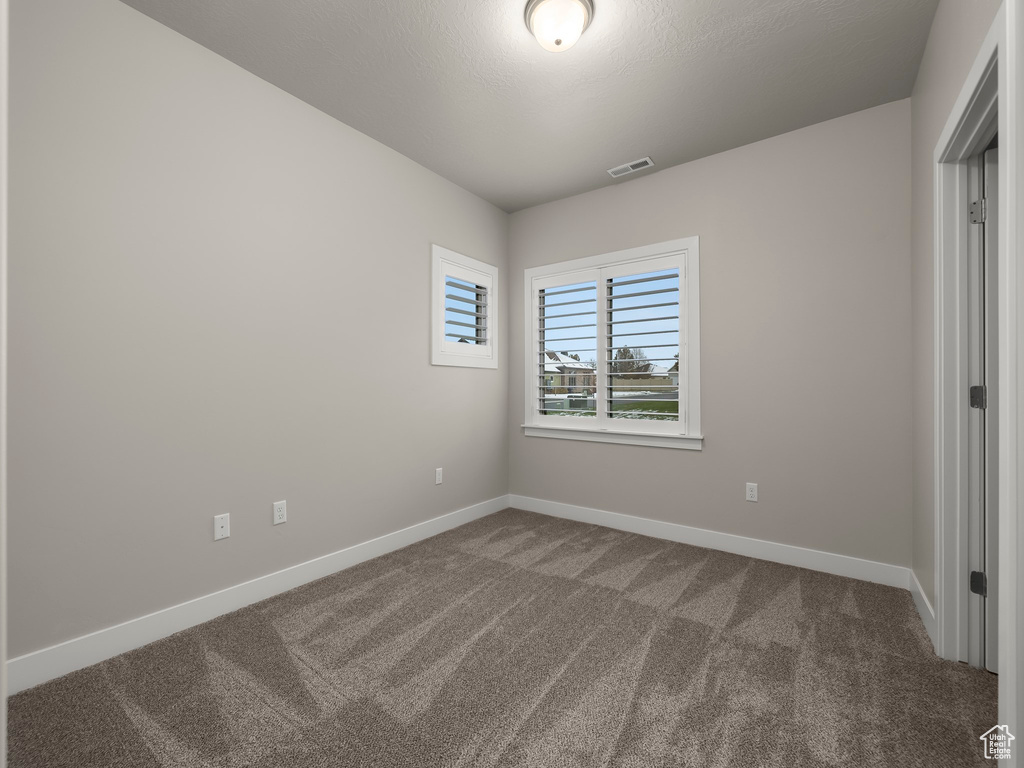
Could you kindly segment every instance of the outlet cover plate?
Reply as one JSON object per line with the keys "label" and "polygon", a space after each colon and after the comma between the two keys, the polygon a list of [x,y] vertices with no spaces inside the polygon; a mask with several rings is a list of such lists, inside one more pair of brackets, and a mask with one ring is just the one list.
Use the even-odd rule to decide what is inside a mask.
{"label": "outlet cover plate", "polygon": [[222,514],[220,515],[214,516],[214,541],[219,540],[230,536],[230,523],[229,514]]}
{"label": "outlet cover plate", "polygon": [[273,524],[278,525],[287,522],[287,516],[286,501],[283,500],[273,503]]}

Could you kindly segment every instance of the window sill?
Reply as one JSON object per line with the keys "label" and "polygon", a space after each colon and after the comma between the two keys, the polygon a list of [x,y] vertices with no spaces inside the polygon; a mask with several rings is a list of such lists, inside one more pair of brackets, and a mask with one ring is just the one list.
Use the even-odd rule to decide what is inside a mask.
{"label": "window sill", "polygon": [[523,425],[524,436],[588,441],[595,442],[658,447],[702,451],[703,436],[654,433],[620,432],[608,430],[530,425]]}

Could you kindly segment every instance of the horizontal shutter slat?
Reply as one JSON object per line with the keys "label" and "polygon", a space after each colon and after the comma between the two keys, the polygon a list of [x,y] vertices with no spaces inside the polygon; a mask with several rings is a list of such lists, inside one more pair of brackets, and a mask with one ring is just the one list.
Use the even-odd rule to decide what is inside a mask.
{"label": "horizontal shutter slat", "polygon": [[609,324],[611,325],[620,325],[641,322],[653,322],[665,320],[679,320],[678,314],[677,316],[668,316],[652,318],[645,318],[626,320],[616,320]]}
{"label": "horizontal shutter slat", "polygon": [[584,291],[596,291],[596,285],[592,284],[586,286],[566,289],[550,290],[546,290],[542,291],[542,296],[547,297],[581,292]]}
{"label": "horizontal shutter slat", "polygon": [[608,311],[613,312],[617,312],[636,311],[644,309],[648,309],[671,306],[674,307],[678,307],[679,303],[677,302],[667,302],[665,303],[659,303],[630,307],[610,307]]}
{"label": "horizontal shutter slat", "polygon": [[482,286],[466,282],[462,282],[450,279],[445,282],[446,286],[478,293],[484,292],[487,290],[486,286]]}
{"label": "horizontal shutter slat", "polygon": [[477,317],[486,317],[486,313],[478,313],[460,309],[452,307],[446,307],[444,311],[452,312]]}
{"label": "horizontal shutter slat", "polygon": [[[652,390],[659,390],[661,389],[675,391],[679,389],[678,385],[673,384],[671,385],[644,385],[641,389],[641,391]],[[626,385],[619,384],[608,386],[608,389],[615,390],[624,390],[635,391],[638,389],[636,385]]]}
{"label": "horizontal shutter slat", "polygon": [[612,351],[624,348],[633,349],[643,349],[666,348],[675,348],[679,347],[679,344],[641,344],[627,345],[619,344],[604,348],[608,351]]}
{"label": "horizontal shutter slat", "polygon": [[616,359],[612,358],[606,358],[606,362],[613,363],[630,363],[641,364],[649,362],[666,361],[675,361],[676,357],[648,357],[637,360],[633,358]]}
{"label": "horizontal shutter slat", "polygon": [[445,336],[449,338],[464,339],[477,342],[486,341],[485,337],[477,336],[462,335],[453,333],[446,333]]}
{"label": "horizontal shutter slat", "polygon": [[552,303],[541,303],[542,308],[546,309],[565,306],[592,303],[596,303],[596,299],[585,299],[581,300],[576,300],[564,302]]}
{"label": "horizontal shutter slat", "polygon": [[676,292],[680,291],[678,287],[674,287],[672,288],[661,289],[625,294],[609,294],[608,298],[613,301],[623,299],[652,295]]}
{"label": "horizontal shutter slat", "polygon": [[631,336],[642,336],[668,334],[679,334],[679,329],[670,329],[672,330],[654,331],[626,331],[617,334],[615,333],[609,334],[614,337]]}
{"label": "horizontal shutter slat", "polygon": [[[560,343],[565,341],[582,340],[592,340],[596,337],[592,336],[584,336],[580,337],[569,337],[553,339],[543,339],[547,342],[554,343]],[[551,351],[557,351],[556,349]]]}
{"label": "horizontal shutter slat", "polygon": [[450,294],[446,294],[445,298],[480,307],[486,307],[487,303],[486,299],[478,300],[470,299],[468,298]]}
{"label": "horizontal shutter slat", "polygon": [[533,328],[535,332],[549,331],[572,330],[582,328],[596,328],[594,323],[587,323],[587,324],[564,326],[554,326],[547,328],[543,327],[537,328]]}
{"label": "horizontal shutter slat", "polygon": [[475,329],[486,329],[486,325],[482,322],[477,324],[467,323],[462,322],[454,320],[446,320],[445,325],[448,326],[454,326],[465,327]]}
{"label": "horizontal shutter slat", "polygon": [[614,278],[608,281],[609,284],[618,287],[623,286],[650,282],[654,281],[676,279],[679,275],[678,270],[674,270],[667,274],[628,279]]}
{"label": "horizontal shutter slat", "polygon": [[550,319],[559,319],[569,317],[577,317],[597,314],[597,309],[591,311],[574,313],[570,313],[555,315],[551,315],[547,317]]}

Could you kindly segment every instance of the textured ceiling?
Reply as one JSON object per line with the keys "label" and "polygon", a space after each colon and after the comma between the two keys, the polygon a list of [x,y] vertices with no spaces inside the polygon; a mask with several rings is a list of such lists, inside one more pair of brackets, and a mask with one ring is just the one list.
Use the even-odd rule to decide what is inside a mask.
{"label": "textured ceiling", "polygon": [[510,212],[612,183],[605,169],[649,155],[661,169],[910,95],[937,0],[596,0],[593,23],[573,49],[556,55],[542,50],[523,23],[524,0],[124,0],[127,4]]}

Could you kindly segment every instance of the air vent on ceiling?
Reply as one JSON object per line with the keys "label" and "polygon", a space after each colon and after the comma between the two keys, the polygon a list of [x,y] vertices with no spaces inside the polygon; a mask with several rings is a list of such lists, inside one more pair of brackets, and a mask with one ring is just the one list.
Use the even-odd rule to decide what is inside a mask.
{"label": "air vent on ceiling", "polygon": [[646,157],[641,159],[627,163],[611,169],[608,169],[608,173],[614,178],[629,174],[647,168],[652,167],[654,164],[650,157]]}

